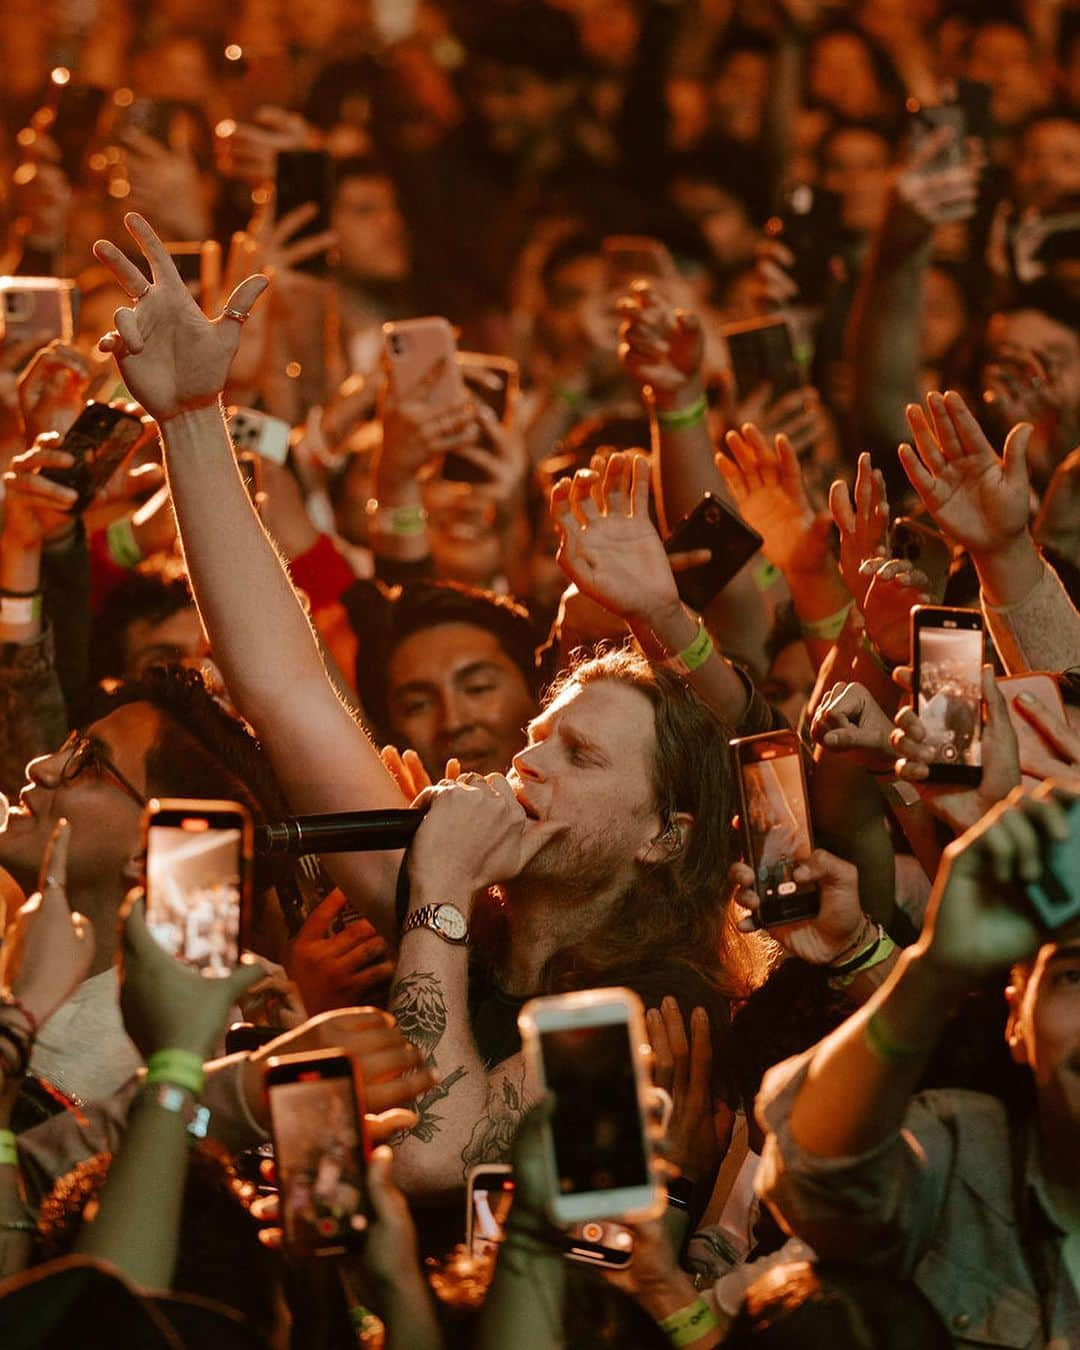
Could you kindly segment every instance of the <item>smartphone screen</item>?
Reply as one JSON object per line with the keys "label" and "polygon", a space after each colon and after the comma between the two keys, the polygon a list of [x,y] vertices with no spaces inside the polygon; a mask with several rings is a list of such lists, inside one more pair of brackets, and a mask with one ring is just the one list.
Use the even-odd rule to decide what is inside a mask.
{"label": "smartphone screen", "polygon": [[238,963],[241,943],[241,923],[245,885],[245,861],[244,816],[231,811],[198,811],[198,803],[191,803],[193,809],[163,808],[149,815],[146,836],[146,918],[151,934],[162,948],[208,977],[219,978],[229,975]]}
{"label": "smartphone screen", "polygon": [[750,322],[724,328],[724,333],[739,400],[744,400],[763,386],[768,384],[772,401],[803,386],[804,381],[796,360],[788,324],[782,320],[755,320]]}
{"label": "smartphone screen", "polygon": [[513,1204],[515,1183],[511,1172],[506,1168],[478,1166],[469,1178],[469,1211],[467,1217],[470,1253],[475,1258],[494,1257],[505,1236],[505,1225]]}
{"label": "smartphone screen", "polygon": [[947,770],[978,770],[981,766],[981,672],[983,648],[982,617],[973,612],[917,607],[913,612],[915,640],[914,665],[916,712],[927,733],[927,746],[932,750],[931,775],[937,765]]}
{"label": "smartphone screen", "polygon": [[760,918],[764,926],[796,921],[817,914],[818,896],[816,885],[795,882],[794,869],[809,858],[813,845],[798,738],[791,733],[778,733],[733,742],[738,757],[744,833],[749,865],[755,873],[755,888],[761,901]]}
{"label": "smartphone screen", "polygon": [[[318,208],[313,219],[302,226],[292,236],[293,243],[330,229],[333,192],[333,167],[329,153],[322,150],[282,150],[277,153],[275,180],[275,218],[279,220],[298,207],[312,202]],[[295,268],[312,273],[324,273],[328,266],[324,253],[295,264]]]}
{"label": "smartphone screen", "polygon": [[71,282],[47,277],[0,277],[0,314],[3,342],[8,347],[33,341],[42,347],[55,338],[70,343],[74,332],[75,316],[73,305],[75,293]]}
{"label": "smartphone screen", "polygon": [[552,1122],[558,1190],[563,1195],[650,1186],[651,1178],[644,1145],[635,1066],[628,1022],[622,1021],[553,1030],[540,1030],[539,1037],[546,1085],[556,1098]]}
{"label": "smartphone screen", "polygon": [[74,457],[75,462],[70,468],[49,470],[46,476],[62,485],[74,488],[79,494],[73,510],[79,512],[85,509],[134,449],[145,432],[141,419],[133,414],[102,403],[90,402],[65,434],[61,448]]}
{"label": "smartphone screen", "polygon": [[266,1075],[277,1168],[282,1221],[286,1242],[295,1256],[306,1257],[338,1254],[359,1245],[368,1226],[365,1139],[351,1061],[343,1054],[333,1052],[291,1064],[289,1059],[271,1061]]}

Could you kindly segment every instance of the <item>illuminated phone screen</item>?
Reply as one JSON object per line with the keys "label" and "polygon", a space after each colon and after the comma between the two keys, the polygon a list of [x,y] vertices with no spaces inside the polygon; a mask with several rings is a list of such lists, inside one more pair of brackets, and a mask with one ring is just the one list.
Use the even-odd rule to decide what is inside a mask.
{"label": "illuminated phone screen", "polygon": [[239,959],[241,900],[242,836],[240,828],[213,829],[193,816],[190,822],[174,825],[152,825],[148,832],[146,903],[147,924],[156,942],[172,955],[195,967],[203,976],[225,977],[234,969]]}
{"label": "illuminated phone screen", "polygon": [[763,900],[794,893],[798,889],[792,874],[798,864],[807,860],[813,851],[798,753],[793,753],[742,765],[749,840],[758,894]]}
{"label": "illuminated phone screen", "polygon": [[632,1047],[628,1023],[622,1022],[545,1031],[540,1034],[545,1079],[556,1100],[552,1123],[559,1190],[565,1194],[649,1186],[650,1175],[644,1147]]}
{"label": "illuminated phone screen", "polygon": [[366,1175],[362,1132],[351,1071],[331,1076],[300,1070],[296,1081],[272,1084],[269,1092],[282,1218],[287,1244],[298,1254],[326,1254],[355,1244],[368,1227]]}
{"label": "illuminated phone screen", "polygon": [[927,743],[934,753],[934,762],[949,765],[977,767],[981,765],[981,668],[983,648],[983,634],[980,628],[965,629],[922,626],[917,629],[919,648],[918,654],[919,686],[917,692],[917,713],[927,733]]}

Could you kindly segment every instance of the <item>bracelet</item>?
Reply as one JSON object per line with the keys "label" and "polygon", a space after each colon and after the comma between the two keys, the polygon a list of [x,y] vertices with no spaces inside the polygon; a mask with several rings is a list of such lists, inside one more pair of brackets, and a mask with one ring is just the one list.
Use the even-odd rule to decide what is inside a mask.
{"label": "bracelet", "polygon": [[221,411],[221,401],[222,395],[220,391],[212,395],[207,395],[188,404],[165,416],[155,416],[153,420],[159,428],[180,416],[212,407],[216,407]]}
{"label": "bracelet", "polygon": [[38,1233],[38,1225],[30,1220],[9,1220],[7,1221],[0,1221],[0,1231],[4,1231],[28,1233]]}
{"label": "bracelet", "polygon": [[896,943],[882,928],[880,938],[864,953],[858,959],[858,964],[854,970],[830,977],[828,983],[835,989],[841,990],[849,987],[858,975],[864,973],[888,960],[896,950]]}
{"label": "bracelet", "polygon": [[689,1346],[719,1325],[718,1320],[710,1305],[700,1297],[692,1303],[663,1319],[659,1320],[657,1324],[667,1337],[672,1346],[679,1347]]}
{"label": "bracelet", "polygon": [[799,626],[804,637],[811,640],[834,641],[839,637],[845,625],[854,602],[850,600],[839,610],[823,619],[804,621],[800,619]]}
{"label": "bracelet", "polygon": [[368,518],[372,528],[378,532],[399,537],[417,537],[424,534],[427,528],[427,512],[421,505],[394,507],[383,507],[376,498],[370,498],[365,506],[365,513]]}
{"label": "bracelet", "polygon": [[0,1165],[18,1165],[18,1153],[15,1133],[9,1129],[0,1129]]}
{"label": "bracelet", "polygon": [[19,598],[6,594],[0,596],[0,623],[17,626],[26,625],[40,620],[42,613],[42,596],[40,592],[25,598]]}
{"label": "bracelet", "polygon": [[688,1213],[693,1194],[694,1187],[692,1182],[685,1176],[671,1178],[666,1184],[668,1205]]}
{"label": "bracelet", "polygon": [[931,1053],[934,1047],[930,1046],[919,1047],[904,1045],[896,1041],[886,1027],[876,1010],[864,1024],[864,1039],[872,1054],[886,1065],[895,1067],[923,1058]]}
{"label": "bracelet", "polygon": [[131,516],[122,516],[111,522],[106,531],[107,550],[112,560],[121,568],[130,570],[143,560],[143,553],[135,537]]}
{"label": "bracelet", "polygon": [[0,598],[30,599],[41,594],[41,587],[26,591],[0,587]]}
{"label": "bracelet", "polygon": [[362,1304],[357,1304],[348,1310],[349,1323],[362,1334],[374,1333],[377,1328],[383,1326],[380,1318],[369,1308]]}
{"label": "bracelet", "polygon": [[767,592],[782,576],[782,572],[771,561],[763,557],[753,571],[753,580],[758,590],[763,593]]}
{"label": "bracelet", "polygon": [[30,1037],[23,1038],[17,1035],[13,1028],[0,1020],[0,1041],[9,1043],[13,1047],[15,1054],[15,1060],[14,1064],[0,1051],[0,1058],[9,1076],[19,1078],[25,1074],[28,1065],[30,1053]]}
{"label": "bracelet", "polygon": [[703,394],[685,409],[678,411],[665,411],[657,409],[655,413],[656,419],[661,428],[668,430],[684,429],[704,421],[708,410],[707,395]]}
{"label": "bracelet", "polygon": [[146,1087],[163,1084],[185,1089],[197,1098],[203,1091],[205,1076],[201,1057],[192,1052],[179,1049],[165,1049],[152,1053],[147,1061]]}
{"label": "bracelet", "polygon": [[[880,927],[863,913],[860,928],[856,937],[848,946],[836,953],[832,960],[826,963],[831,970],[837,973],[846,973],[849,967],[876,944],[880,937]],[[867,938],[868,930],[871,936]]]}
{"label": "bracelet", "polygon": [[686,675],[700,668],[715,651],[712,638],[703,619],[698,619],[698,631],[687,647],[665,660],[663,664],[679,674]]}

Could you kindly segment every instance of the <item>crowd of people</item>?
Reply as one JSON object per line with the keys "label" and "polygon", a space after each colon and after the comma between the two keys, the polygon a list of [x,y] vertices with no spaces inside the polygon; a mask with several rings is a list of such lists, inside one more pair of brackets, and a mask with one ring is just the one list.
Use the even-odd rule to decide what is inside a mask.
{"label": "crowd of people", "polygon": [[[0,789],[10,800],[0,852],[0,1343],[6,1347],[707,1347],[1080,1347],[1080,10],[1058,0],[557,0],[52,0],[3,12],[0,142]],[[266,825],[326,813],[421,811],[408,847],[250,855],[247,827],[181,865],[145,856],[155,810],[174,799]],[[642,1063],[577,1051],[572,1102],[542,1088],[528,1034],[531,1000],[604,988],[642,1010]],[[642,1137],[657,1204],[559,1225],[552,1148],[560,1130],[588,1195],[619,1187],[619,1140]]]}

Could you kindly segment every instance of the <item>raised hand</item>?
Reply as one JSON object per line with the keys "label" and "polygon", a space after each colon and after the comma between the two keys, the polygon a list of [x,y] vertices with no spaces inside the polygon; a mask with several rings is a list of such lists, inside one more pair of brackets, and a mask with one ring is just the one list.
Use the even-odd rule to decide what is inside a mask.
{"label": "raised hand", "polygon": [[926,730],[913,707],[904,708],[897,713],[890,743],[898,759],[897,776],[915,785],[930,810],[958,832],[969,828],[1021,783],[1021,777],[1017,739],[1004,698],[994,678],[992,666],[984,666],[982,674],[982,694],[987,714],[981,737],[982,772],[979,785],[975,788],[927,782],[930,762],[935,756]]}
{"label": "raised hand", "polygon": [[1021,767],[1024,772],[1042,778],[1051,778],[1072,783],[1080,788],[1080,734],[1065,720],[1032,693],[1025,691],[1017,695],[1013,705],[1022,717],[1034,727],[1039,735],[1041,744],[1039,750],[1032,750],[1026,743],[1021,751]]}
{"label": "raised hand", "polygon": [[870,558],[864,561],[859,574],[871,578],[862,603],[866,634],[879,654],[895,665],[905,661],[910,653],[910,613],[914,605],[931,603],[928,578],[907,559]]}
{"label": "raised hand", "polygon": [[344,894],[335,888],[309,915],[288,946],[284,964],[290,977],[296,983],[307,1014],[314,1015],[334,1009],[355,1006],[370,998],[373,991],[388,985],[395,968],[387,944],[366,918],[356,918],[335,933],[330,925],[346,903]]}
{"label": "raised hand", "polygon": [[593,470],[579,470],[572,479],[559,479],[551,493],[551,514],[561,537],[557,561],[578,590],[610,612],[628,620],[650,623],[656,616],[677,608],[680,604],[672,566],[696,566],[709,559],[708,550],[669,558],[649,517],[648,460],[644,457],[620,452],[610,456],[602,478]]}
{"label": "raised hand", "polygon": [[[394,778],[406,799],[411,802],[426,788],[432,786],[432,781],[416,751],[410,748],[400,753],[395,746],[387,745],[379,753],[384,766]],[[452,756],[446,763],[443,777],[450,782],[456,780],[461,774],[460,760]]]}
{"label": "raised hand", "polygon": [[819,703],[811,725],[811,737],[816,743],[833,752],[847,754],[872,770],[887,770],[893,767],[896,757],[889,741],[895,725],[867,689],[856,682],[834,684]]}
{"label": "raised hand", "polygon": [[[712,1092],[712,1041],[708,1012],[702,1007],[695,1008],[690,1019],[689,1034],[677,1001],[669,996],[664,998],[659,1009],[649,1008],[646,1014],[646,1025],[653,1056],[653,1076],[655,1085],[669,1093],[673,1104],[672,1115],[666,1133],[666,1157],[690,1180],[697,1181],[712,1175],[720,1159],[721,1149]],[[730,1125],[729,1114],[723,1111],[723,1124]]]}
{"label": "raised hand", "polygon": [[128,214],[124,224],[150,264],[154,281],[149,284],[136,266],[111,242],[102,240],[94,245],[95,256],[105,265],[134,303],[131,308],[119,308],[114,315],[115,330],[100,340],[99,349],[113,353],[127,388],[159,424],[176,415],[215,404],[224,388],[243,322],[268,283],[266,276],[254,275],[241,282],[231,294],[220,317],[211,321],[199,309],[157,234],[140,215]]}
{"label": "raised hand", "polygon": [[70,469],[74,463],[73,455],[59,448],[61,438],[53,432],[41,435],[31,449],[13,459],[10,468],[3,476],[5,503],[3,535],[5,540],[24,550],[37,550],[50,538],[70,530],[73,525],[72,509],[78,495],[75,489],[53,482],[43,474],[49,469]]}
{"label": "raised hand", "polygon": [[912,485],[925,508],[940,529],[975,555],[1002,551],[1026,532],[1030,513],[1030,491],[1026,455],[1033,429],[1027,422],[1013,427],[1006,440],[1003,457],[999,458],[959,393],[930,393],[925,410],[917,404],[908,405],[907,418],[916,448],[906,444],[899,447],[899,458]]}
{"label": "raised hand", "polygon": [[705,354],[705,340],[700,321],[695,313],[673,307],[660,297],[648,281],[634,281],[629,295],[618,300],[617,308],[620,318],[619,355],[624,368],[639,385],[651,387],[656,404],[662,408],[674,408],[682,397],[697,398],[700,393],[699,383]]}
{"label": "raised hand", "polygon": [[820,572],[825,564],[832,521],[828,514],[815,514],[807,495],[797,455],[787,435],[777,435],[771,449],[768,440],[756,426],[747,422],[740,431],[729,431],[724,439],[730,455],[717,453],[715,463],[745,520],[762,535],[764,555],[781,571]]}
{"label": "raised hand", "polygon": [[956,133],[952,127],[942,126],[936,128],[913,148],[896,181],[896,197],[929,229],[941,224],[969,219],[975,212],[978,196],[979,178],[983,157],[981,150],[968,145],[960,162],[941,162],[941,154],[953,143]]}
{"label": "raised hand", "polygon": [[[857,868],[822,849],[816,849],[806,861],[798,866],[793,874],[798,883],[817,882],[820,895],[820,910],[817,916],[794,923],[769,928],[769,934],[791,954],[810,964],[821,965],[833,964],[852,954],[871,936],[872,926],[861,906]],[[759,927],[760,899],[754,888],[754,871],[744,862],[736,862],[729,870],[729,879],[737,888],[733,898],[736,904],[751,911],[738,924],[740,931],[749,932]]]}
{"label": "raised hand", "polygon": [[[94,956],[94,934],[92,922],[69,908],[66,887],[70,825],[62,818],[53,832],[44,855],[38,889],[17,911],[0,948],[0,986],[9,990],[35,1021],[35,1026],[26,1028],[31,1034],[47,1020],[85,978]],[[21,1019],[18,1008],[11,1015]]]}
{"label": "raised hand", "polygon": [[17,383],[18,400],[27,444],[32,444],[38,436],[48,432],[64,435],[82,410],[89,382],[89,368],[85,358],[74,349],[55,340],[41,349],[19,377]]}
{"label": "raised hand", "polygon": [[1049,841],[1069,838],[1069,817],[1048,783],[1029,796],[1017,788],[946,849],[931,896],[918,948],[925,959],[947,978],[971,983],[1034,955],[1043,941],[1043,932],[1032,911],[1014,900],[1016,884],[1041,878],[1044,846]]}
{"label": "raised hand", "polygon": [[885,541],[889,523],[889,511],[884,478],[881,472],[872,468],[869,454],[864,452],[859,457],[853,504],[846,483],[837,479],[832,485],[829,496],[830,510],[840,534],[840,572],[845,583],[861,611],[872,576],[861,571],[863,562],[869,558],[886,557]]}

